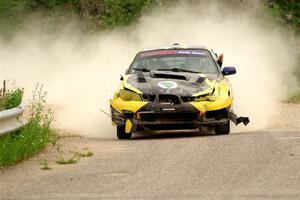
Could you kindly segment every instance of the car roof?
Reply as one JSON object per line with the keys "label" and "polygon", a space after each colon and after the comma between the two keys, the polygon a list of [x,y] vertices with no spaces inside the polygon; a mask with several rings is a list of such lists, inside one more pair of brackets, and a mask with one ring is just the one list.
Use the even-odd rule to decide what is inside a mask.
{"label": "car roof", "polygon": [[177,43],[174,44],[166,46],[164,46],[153,48],[148,48],[142,49],[141,53],[142,52],[152,51],[159,50],[165,50],[180,49],[205,49],[209,50],[206,46],[202,45],[198,45],[186,46],[181,45]]}

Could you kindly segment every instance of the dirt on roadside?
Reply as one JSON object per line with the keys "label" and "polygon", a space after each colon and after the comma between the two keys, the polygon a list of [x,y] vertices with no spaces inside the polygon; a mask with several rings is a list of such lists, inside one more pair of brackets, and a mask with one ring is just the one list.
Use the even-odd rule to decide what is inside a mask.
{"label": "dirt on roadside", "polygon": [[280,104],[280,114],[275,117],[274,116],[274,121],[272,127],[273,128],[278,129],[276,128],[285,129],[300,130],[300,104],[288,103],[282,103],[284,104]]}

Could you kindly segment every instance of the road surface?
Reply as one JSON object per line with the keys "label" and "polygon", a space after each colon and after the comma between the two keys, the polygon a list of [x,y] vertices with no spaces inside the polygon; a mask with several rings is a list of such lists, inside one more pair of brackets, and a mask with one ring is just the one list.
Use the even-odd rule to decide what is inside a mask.
{"label": "road surface", "polygon": [[[300,200],[300,106],[296,105],[290,107],[291,111],[285,123],[279,124],[275,128],[256,132],[240,133],[235,133],[228,136],[216,136],[191,133],[181,133],[163,134],[144,137],[138,137],[129,141],[119,141],[115,139],[106,139],[71,137],[61,139],[58,145],[49,148],[41,154],[18,165],[1,171],[0,178],[0,200],[25,199],[66,199],[70,200],[85,199],[151,199],[155,200],[164,199],[199,199],[252,200]],[[94,157],[82,158],[79,163],[68,165],[58,165],[54,162],[60,154],[71,156],[70,150],[77,151],[84,151],[88,149],[94,153]],[[43,158],[49,160],[51,170],[40,170],[40,162]]]}

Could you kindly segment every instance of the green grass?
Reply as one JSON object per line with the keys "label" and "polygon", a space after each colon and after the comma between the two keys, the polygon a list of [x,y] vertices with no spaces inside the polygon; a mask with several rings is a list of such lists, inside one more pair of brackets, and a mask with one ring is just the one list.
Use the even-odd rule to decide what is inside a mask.
{"label": "green grass", "polygon": [[62,157],[62,156],[56,160],[56,163],[62,165],[73,164],[77,163],[80,159],[81,158],[75,155],[71,156],[73,157],[67,159]]}
{"label": "green grass", "polygon": [[27,124],[18,130],[14,132],[8,134],[0,138],[0,167],[4,167],[12,165],[30,157],[39,152],[43,149],[50,143],[57,139],[57,138],[51,128],[51,124],[53,120],[53,114],[51,110],[45,110],[44,104],[46,103],[45,98],[46,94],[43,90],[43,86],[37,85],[33,93],[33,97],[29,106],[29,112],[30,116]]}
{"label": "green grass", "polygon": [[73,154],[70,158],[64,158],[61,154],[60,156],[55,162],[58,164],[62,165],[73,164],[78,163],[82,157],[90,157],[94,155],[94,153],[90,151],[84,152],[71,151],[69,152]]}
{"label": "green grass", "polygon": [[298,89],[298,90],[294,95],[289,98],[289,102],[294,103],[300,103],[300,89]]}
{"label": "green grass", "polygon": [[15,132],[9,134],[1,138],[0,139],[0,166],[7,166],[12,165],[32,156],[37,153],[41,150],[45,148],[51,139],[51,133],[49,128],[42,126],[36,122],[32,121],[26,125],[19,130]]}
{"label": "green grass", "polygon": [[11,109],[16,107],[20,105],[22,101],[23,95],[23,90],[18,88],[18,89],[11,91],[7,92],[3,99],[1,101],[1,105],[0,109]]}
{"label": "green grass", "polygon": [[79,157],[90,157],[94,155],[94,153],[90,151],[86,151],[88,152],[75,152],[75,156],[76,155]]}
{"label": "green grass", "polygon": [[6,80],[5,82],[4,80],[3,85],[0,89],[0,111],[10,109],[16,107],[20,105],[22,101],[24,91],[23,90],[23,89],[18,88],[14,90],[7,90],[6,85]]}
{"label": "green grass", "polygon": [[49,167],[49,165],[48,160],[44,159],[41,163],[41,170],[50,170],[53,168]]}

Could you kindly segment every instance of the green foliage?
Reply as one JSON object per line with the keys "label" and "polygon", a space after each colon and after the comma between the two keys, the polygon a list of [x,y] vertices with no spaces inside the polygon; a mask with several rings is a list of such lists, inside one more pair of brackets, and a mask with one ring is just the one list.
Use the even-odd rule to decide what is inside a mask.
{"label": "green foliage", "polygon": [[[55,19],[54,21],[60,21],[57,19],[64,19],[65,16],[68,16],[75,12],[79,12],[79,0],[0,0],[0,32],[2,36],[11,37],[11,33],[15,33],[16,31],[24,29],[23,25],[25,21],[27,26],[28,24],[32,25],[35,24],[34,20],[36,20],[44,18]],[[33,17],[33,21],[30,17],[36,15],[40,17]],[[25,20],[30,19],[27,21]]]}
{"label": "green foliage", "polygon": [[12,18],[19,17],[27,11],[28,5],[25,0],[1,0],[0,3],[0,13],[1,19],[4,18],[7,20],[11,19]]}
{"label": "green foliage", "polygon": [[76,152],[73,154],[79,157],[90,157],[94,155],[94,153],[90,151],[86,151],[88,152]]}
{"label": "green foliage", "polygon": [[292,103],[300,103],[300,86],[293,96],[290,97],[288,101]]}
{"label": "green foliage", "polygon": [[4,100],[2,105],[4,109],[9,109],[14,108],[20,105],[22,101],[23,95],[23,90],[18,88],[18,89],[11,91],[10,91],[5,95]]}
{"label": "green foliage", "polygon": [[158,2],[154,0],[142,0],[144,1],[136,0],[104,0],[105,7],[105,11],[102,17],[100,18],[104,21],[102,22],[102,26],[106,28],[120,26],[125,26],[137,20],[145,9],[149,8]]}
{"label": "green foliage", "polygon": [[63,157],[62,153],[59,157],[58,157],[56,161],[55,161],[56,163],[61,165],[74,164],[79,162],[81,158],[86,157],[91,157],[95,154],[94,153],[90,151],[84,152],[70,151],[71,154],[72,152],[72,156],[68,158]]}
{"label": "green foliage", "polygon": [[30,116],[27,124],[17,131],[9,134],[0,138],[0,167],[12,165],[25,159],[33,155],[41,150],[46,147],[48,143],[52,141],[54,137],[52,137],[53,133],[51,131],[51,124],[53,120],[53,112],[50,110],[45,111],[45,98],[46,94],[43,90],[43,87],[38,84],[33,92],[33,97],[29,108]]}
{"label": "green foliage", "polygon": [[[83,1],[90,2],[101,2],[101,8],[86,19],[88,28],[94,30],[99,30],[128,25],[138,20],[142,14],[142,13],[155,6],[158,6],[167,3],[175,4],[179,0],[0,0],[0,29],[2,32],[7,30],[7,27],[14,30],[18,29],[28,16],[37,12],[43,13],[43,17],[49,16],[55,19],[59,18],[63,18],[70,15],[72,13],[79,17],[82,13],[81,6]],[[295,30],[299,33],[300,31],[300,0],[292,0],[288,1],[284,0],[269,0],[266,4],[266,8],[263,13],[263,16],[269,20],[267,21],[276,21],[287,25],[290,29]]]}
{"label": "green foliage", "polygon": [[[266,9],[264,10],[263,15],[270,26],[279,24],[284,27],[286,28],[286,30],[293,34],[294,34],[295,32],[296,36],[300,37],[300,1],[298,0],[289,0],[291,1],[283,0],[269,0],[267,3]],[[298,80],[300,80],[300,58],[298,58],[298,67],[295,71],[296,76],[298,77]],[[297,101],[299,102],[297,95],[293,97],[292,97],[291,101],[293,102]]]}
{"label": "green foliage", "polygon": [[[31,24],[34,24],[34,20],[42,20],[46,18],[51,22],[56,22],[56,23],[62,20],[67,16],[76,16],[76,18],[81,18],[86,23],[86,27],[90,30],[96,31],[104,29],[109,29],[121,26],[126,26],[138,20],[142,14],[144,12],[156,5],[161,5],[172,0],[94,0],[96,2],[103,2],[99,4],[100,8],[92,11],[92,14],[87,17],[82,16],[83,10],[81,1],[92,2],[94,1],[92,0],[0,0],[0,30],[2,35],[6,32],[15,32],[23,28],[22,26],[24,22]],[[33,18],[32,22],[30,16],[39,16]],[[54,23],[51,26],[57,25]]]}
{"label": "green foliage", "polygon": [[269,19],[274,20],[283,24],[287,26],[290,30],[295,31],[299,34],[300,32],[300,1],[296,0],[287,1],[285,0],[272,0],[267,2],[267,8],[264,13]]}
{"label": "green foliage", "polygon": [[50,170],[53,168],[49,167],[49,165],[48,160],[44,159],[43,159],[41,163],[41,170]]}
{"label": "green foliage", "polygon": [[77,163],[80,159],[80,157],[74,156],[68,159],[66,159],[61,156],[60,158],[56,160],[56,163],[62,165],[73,164]]}
{"label": "green foliage", "polygon": [[10,109],[18,106],[21,104],[23,96],[23,89],[20,89],[18,88],[14,90],[7,90],[6,85],[6,81],[4,81],[3,86],[0,90],[0,111]]}
{"label": "green foliage", "polygon": [[41,9],[54,10],[58,8],[67,7],[71,5],[75,5],[79,3],[79,0],[33,0],[29,1],[26,2],[29,2],[30,7]]}

